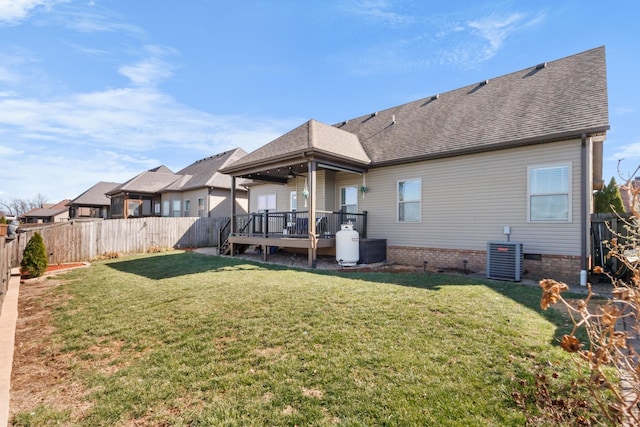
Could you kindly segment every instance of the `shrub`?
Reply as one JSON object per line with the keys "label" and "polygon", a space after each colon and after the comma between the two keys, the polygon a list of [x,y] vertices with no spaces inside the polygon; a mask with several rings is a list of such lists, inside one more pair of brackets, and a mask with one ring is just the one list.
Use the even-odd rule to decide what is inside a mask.
{"label": "shrub", "polygon": [[37,231],[29,240],[23,252],[23,257],[21,263],[21,272],[32,277],[40,277],[46,270],[48,263],[46,249],[41,235]]}
{"label": "shrub", "polygon": [[8,224],[8,222],[5,216],[0,216],[0,224]]}
{"label": "shrub", "polygon": [[[607,225],[613,237],[602,243],[611,251],[607,255],[623,266],[624,275],[609,272],[601,267],[594,267],[593,274],[605,274],[612,285],[612,298],[597,304],[589,304],[593,294],[588,283],[588,295],[585,299],[573,302],[562,297],[561,292],[568,290],[567,284],[546,278],[539,283],[543,290],[541,308],[545,309],[552,304],[562,304],[568,312],[573,326],[572,331],[561,338],[560,345],[565,351],[571,354],[579,367],[588,371],[581,378],[581,384],[591,394],[598,404],[602,413],[611,424],[640,425],[640,356],[636,336],[640,329],[640,209],[640,187],[629,178],[624,187],[631,195],[631,218],[617,218],[624,224],[623,233]],[[586,331],[587,340],[576,337],[579,330]]]}

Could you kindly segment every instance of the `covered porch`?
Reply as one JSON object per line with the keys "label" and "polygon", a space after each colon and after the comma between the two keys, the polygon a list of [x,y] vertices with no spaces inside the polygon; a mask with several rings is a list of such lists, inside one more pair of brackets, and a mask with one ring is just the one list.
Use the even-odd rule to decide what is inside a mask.
{"label": "covered porch", "polygon": [[[266,261],[271,247],[294,248],[307,248],[309,267],[315,267],[318,249],[335,247],[335,237],[342,224],[351,223],[363,238],[367,235],[367,213],[351,211],[337,202],[336,186],[332,180],[336,173],[360,174],[367,172],[370,161],[355,135],[311,119],[299,127],[251,153],[220,171],[232,176],[231,194],[232,212],[228,230],[228,237],[222,236],[220,242],[226,242],[226,247],[221,246],[220,254],[226,252],[234,255],[239,245],[256,245],[262,248],[263,256]],[[237,178],[250,179],[255,184],[248,186],[250,194],[262,186],[279,184],[293,191],[304,204],[304,209],[297,208],[286,211],[281,203],[277,209],[255,203],[249,206],[250,214],[236,214],[235,209],[235,182]],[[297,185],[304,182],[303,189]]]}
{"label": "covered porch", "polygon": [[[229,224],[228,235],[221,237],[221,241],[227,242],[226,246],[221,249],[221,253],[235,254],[239,247],[256,246],[261,248],[263,260],[267,261],[272,248],[301,248],[309,250],[327,248],[335,248],[336,242],[335,236],[343,224],[351,223],[362,238],[366,238],[367,222],[367,212],[355,213],[324,211],[316,211],[315,230],[314,234],[310,234],[309,219],[309,211],[297,211],[271,212],[267,211],[257,213],[234,215]],[[315,257],[309,266],[314,267]],[[235,231],[231,233],[232,221]]]}

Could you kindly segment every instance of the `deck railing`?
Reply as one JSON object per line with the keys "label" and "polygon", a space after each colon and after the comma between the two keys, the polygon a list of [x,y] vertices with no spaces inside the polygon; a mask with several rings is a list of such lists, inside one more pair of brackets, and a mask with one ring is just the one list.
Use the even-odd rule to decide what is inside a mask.
{"label": "deck railing", "polygon": [[[259,213],[239,214],[234,216],[235,226],[235,236],[262,237],[271,237],[308,238],[309,211],[264,211]],[[324,211],[316,211],[316,235],[320,238],[333,238],[341,228],[342,224],[352,223],[354,228],[362,238],[366,238],[367,220],[367,212],[355,213]]]}

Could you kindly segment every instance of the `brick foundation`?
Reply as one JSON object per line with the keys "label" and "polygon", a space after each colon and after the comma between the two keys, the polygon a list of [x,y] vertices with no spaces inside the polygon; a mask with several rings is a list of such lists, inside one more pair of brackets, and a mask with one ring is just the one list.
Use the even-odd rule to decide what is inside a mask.
{"label": "brick foundation", "polygon": [[[462,271],[465,267],[464,261],[466,260],[466,270],[476,273],[486,272],[486,251],[451,249],[387,246],[387,260],[402,264],[424,267],[424,261],[427,261],[427,270],[432,271],[455,269]],[[579,284],[580,257],[544,254],[539,256],[540,259],[525,259],[524,266],[525,272],[524,279],[538,280],[544,278],[551,278],[573,284]]]}

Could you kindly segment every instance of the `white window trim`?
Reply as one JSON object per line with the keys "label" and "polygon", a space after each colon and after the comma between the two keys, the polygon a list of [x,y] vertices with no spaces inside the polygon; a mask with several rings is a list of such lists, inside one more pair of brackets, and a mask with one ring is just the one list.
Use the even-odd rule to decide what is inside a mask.
{"label": "white window trim", "polygon": [[[263,212],[266,210],[274,211],[277,210],[277,195],[274,193],[270,193],[268,194],[262,194],[257,196],[257,211],[259,212]],[[261,206],[261,200],[265,201],[266,206]],[[269,201],[272,200],[273,202],[273,206],[270,210],[270,205]]]}
{"label": "white window trim", "polygon": [[[422,178],[415,177],[411,178],[401,179],[397,180],[395,188],[396,196],[396,222],[399,224],[417,224],[422,223],[422,207],[423,191]],[[410,181],[418,181],[420,184],[420,197],[418,201],[419,203],[419,219],[416,221],[401,221],[399,215],[399,210],[400,200],[399,193],[398,189],[401,182],[408,182]]]}
{"label": "white window trim", "polygon": [[347,206],[346,204],[342,204],[342,190],[348,188],[355,188],[356,193],[355,204],[355,213],[359,213],[358,198],[358,186],[356,185],[345,185],[340,187],[340,190],[338,195],[339,199],[339,208],[341,212],[343,207],[343,206]]}
{"label": "white window trim", "polygon": [[206,217],[205,212],[206,214],[206,202],[204,197],[198,197],[197,200],[197,204],[196,208],[198,216],[201,217]]}
{"label": "white window trim", "polygon": [[[542,164],[529,166],[527,168],[527,223],[538,224],[549,224],[558,223],[565,224],[573,222],[572,214],[573,196],[572,192],[573,182],[572,162],[565,162],[563,163]],[[565,220],[532,220],[531,217],[531,172],[533,169],[552,168],[558,168],[561,167],[567,167],[568,177],[568,199],[567,214],[568,218]],[[547,193],[543,195],[564,194],[566,193]]]}
{"label": "white window trim", "polygon": [[[290,194],[289,199],[289,207],[290,211],[297,211],[297,191],[293,190],[291,190],[289,194]],[[294,199],[295,201],[295,207],[293,206],[294,204]]]}

